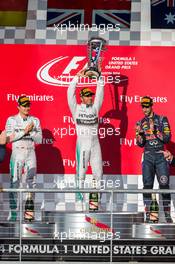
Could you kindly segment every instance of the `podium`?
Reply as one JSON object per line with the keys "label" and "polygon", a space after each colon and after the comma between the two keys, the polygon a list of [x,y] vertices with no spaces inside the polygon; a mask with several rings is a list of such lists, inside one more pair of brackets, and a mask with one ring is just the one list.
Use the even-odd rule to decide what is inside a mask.
{"label": "podium", "polygon": [[0,260],[27,261],[27,260],[40,261],[74,261],[78,262],[87,261],[115,262],[130,261],[150,261],[154,257],[158,261],[167,261],[168,259],[175,260],[175,248],[173,240],[175,239],[175,228],[174,224],[143,224],[144,217],[143,213],[116,212],[111,214],[111,212],[50,212],[48,211],[43,213],[41,221],[36,221],[29,223],[19,221],[4,223],[0,223]]}

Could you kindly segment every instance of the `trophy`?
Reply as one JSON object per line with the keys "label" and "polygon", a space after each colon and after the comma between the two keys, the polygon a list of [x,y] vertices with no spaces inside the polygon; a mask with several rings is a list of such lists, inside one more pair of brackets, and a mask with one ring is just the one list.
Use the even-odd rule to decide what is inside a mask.
{"label": "trophy", "polygon": [[85,75],[86,76],[90,78],[97,78],[99,77],[101,73],[99,70],[99,64],[101,64],[102,56],[102,52],[105,50],[106,40],[102,39],[104,38],[96,37],[92,37],[88,42],[88,66],[84,73]]}

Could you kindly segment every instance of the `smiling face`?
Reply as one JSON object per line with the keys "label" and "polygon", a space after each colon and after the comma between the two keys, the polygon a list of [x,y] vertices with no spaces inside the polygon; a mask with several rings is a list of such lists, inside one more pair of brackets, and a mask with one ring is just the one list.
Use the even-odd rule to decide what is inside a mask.
{"label": "smiling face", "polygon": [[153,111],[152,106],[142,106],[142,110],[145,116],[149,117],[150,116],[151,116]]}
{"label": "smiling face", "polygon": [[90,94],[89,95],[83,96],[81,96],[81,100],[83,104],[90,105],[92,105],[93,101],[93,97],[92,96],[94,95]]}
{"label": "smiling face", "polygon": [[19,105],[18,108],[19,112],[22,117],[27,117],[29,115],[30,109],[30,104],[28,104],[25,106]]}

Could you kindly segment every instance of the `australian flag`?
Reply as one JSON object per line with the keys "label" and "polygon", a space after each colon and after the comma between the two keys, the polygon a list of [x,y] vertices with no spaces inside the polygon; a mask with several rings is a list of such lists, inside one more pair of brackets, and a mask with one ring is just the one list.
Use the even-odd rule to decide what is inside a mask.
{"label": "australian flag", "polygon": [[151,28],[166,29],[175,29],[175,0],[151,0]]}
{"label": "australian flag", "polygon": [[59,25],[64,24],[68,25],[72,24],[80,26],[82,24],[88,24],[91,28],[92,24],[98,25],[102,24],[107,26],[112,24],[113,26],[117,25],[121,28],[130,28],[131,4],[131,0],[48,0],[47,21],[47,26],[54,26],[54,24]]}

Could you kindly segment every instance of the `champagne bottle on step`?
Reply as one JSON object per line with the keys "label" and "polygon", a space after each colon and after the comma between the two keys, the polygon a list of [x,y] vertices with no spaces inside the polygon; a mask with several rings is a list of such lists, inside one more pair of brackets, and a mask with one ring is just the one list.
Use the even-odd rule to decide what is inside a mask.
{"label": "champagne bottle on step", "polygon": [[28,193],[27,198],[25,205],[24,220],[27,221],[33,221],[34,219],[34,202],[32,197],[32,193]]}
{"label": "champagne bottle on step", "polygon": [[[98,194],[97,192],[91,192],[93,193],[89,193],[89,211],[97,211],[98,209],[98,205],[99,201]],[[96,183],[95,185],[96,181],[94,179],[93,182],[93,187],[96,187]]]}
{"label": "champagne bottle on step", "polygon": [[158,223],[159,219],[159,206],[156,198],[156,194],[154,192],[152,195],[152,199],[150,207],[150,221],[153,223]]}

